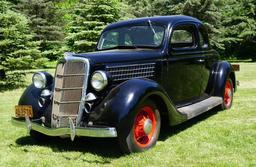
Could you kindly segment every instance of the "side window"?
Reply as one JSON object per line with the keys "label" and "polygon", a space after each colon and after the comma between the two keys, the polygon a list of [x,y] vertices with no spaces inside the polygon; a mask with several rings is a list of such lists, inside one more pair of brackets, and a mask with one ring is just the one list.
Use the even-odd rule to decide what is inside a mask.
{"label": "side window", "polygon": [[101,48],[103,49],[117,46],[118,44],[118,39],[119,33],[115,31],[113,31],[109,33],[100,40],[102,40],[102,44]]}
{"label": "side window", "polygon": [[131,38],[129,35],[130,34],[125,34],[124,39],[124,45],[127,45],[125,46],[129,45],[128,46],[133,45]]}
{"label": "side window", "polygon": [[201,27],[199,27],[199,44],[201,48],[208,48],[209,47],[208,40],[207,32],[206,32],[205,28]]}
{"label": "side window", "polygon": [[154,36],[154,44],[156,45],[160,45],[162,42],[164,34],[164,31],[159,31],[155,33]]}
{"label": "side window", "polygon": [[170,41],[171,48],[178,49],[194,48],[196,47],[195,38],[195,27],[192,25],[180,25],[182,26],[177,26],[173,31],[171,38],[171,43]]}

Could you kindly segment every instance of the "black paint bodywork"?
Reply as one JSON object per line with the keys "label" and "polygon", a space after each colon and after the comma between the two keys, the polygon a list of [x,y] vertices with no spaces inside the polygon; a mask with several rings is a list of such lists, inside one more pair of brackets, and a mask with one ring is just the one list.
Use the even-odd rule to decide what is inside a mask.
{"label": "black paint bodywork", "polygon": [[[73,54],[73,56],[88,58],[91,64],[90,75],[96,70],[105,70],[108,65],[122,65],[148,63],[156,63],[155,75],[154,79],[132,79],[118,83],[110,82],[107,88],[103,91],[97,93],[89,84],[87,92],[95,93],[99,98],[92,108],[91,113],[86,115],[86,119],[96,125],[110,125],[119,128],[128,127],[132,126],[134,116],[134,112],[138,106],[144,99],[149,98],[153,99],[161,109],[161,116],[166,117],[170,125],[175,125],[187,120],[187,116],[178,112],[177,108],[198,102],[212,96],[217,96],[222,97],[224,89],[225,82],[228,76],[232,79],[235,89],[236,87],[236,77],[229,62],[219,60],[219,56],[217,52],[211,48],[209,43],[207,48],[203,48],[199,46],[199,42],[198,27],[203,27],[203,24],[198,20],[194,18],[185,16],[162,16],[158,17],[142,18],[115,23],[106,27],[102,32],[121,26],[136,24],[140,24],[148,21],[155,22],[162,25],[166,28],[165,36],[161,46],[154,49],[145,48],[133,49],[118,49],[78,54]],[[192,49],[183,49],[179,50],[170,48],[170,40],[174,27],[181,24],[193,24],[197,30],[196,37],[196,47]],[[36,118],[48,114],[48,118],[51,108],[50,100],[44,108],[40,108],[37,102],[41,92],[31,84],[21,97],[19,104],[28,104],[33,106]],[[53,90],[53,84],[49,89]],[[208,43],[208,37],[206,36],[207,41]]]}

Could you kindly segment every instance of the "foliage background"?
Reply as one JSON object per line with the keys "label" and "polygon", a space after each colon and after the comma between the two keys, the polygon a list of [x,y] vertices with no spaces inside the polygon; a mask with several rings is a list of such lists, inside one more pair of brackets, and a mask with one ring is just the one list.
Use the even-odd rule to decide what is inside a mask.
{"label": "foliage background", "polygon": [[[73,142],[68,139],[53,138],[48,142],[37,142],[31,139],[26,133],[26,129],[17,128],[10,125],[10,118],[13,114],[13,107],[18,101],[24,89],[17,89],[1,92],[4,87],[16,86],[22,83],[27,84],[31,83],[31,74],[39,69],[34,69],[44,67],[47,60],[55,60],[62,56],[64,51],[88,52],[92,50],[98,35],[103,27],[112,22],[138,17],[160,15],[183,14],[194,16],[200,19],[207,25],[212,44],[221,54],[226,59],[247,59],[255,61],[256,57],[256,45],[255,0],[139,0],[135,1],[129,0],[45,0],[0,0],[0,141],[0,166],[138,166],[256,166],[256,118],[255,114],[256,102],[256,63],[246,62],[240,64],[242,70],[236,74],[240,84],[239,89],[234,98],[234,105],[231,110],[224,112],[211,111],[172,129],[162,132],[159,140],[154,148],[146,152],[124,156],[120,154],[117,141],[104,139],[78,138]],[[56,63],[52,61],[47,63],[48,67],[54,67]],[[53,74],[55,69],[41,69]],[[24,73],[28,74],[24,79]]]}
{"label": "foliage background", "polygon": [[224,59],[249,59],[256,62],[256,0],[139,0],[135,1],[131,0],[0,0],[0,87],[20,85],[23,78],[23,73],[16,70],[21,70],[41,67],[45,67],[45,62],[49,60],[57,60],[65,51],[78,52],[88,52],[94,50],[96,42],[101,31],[105,26],[116,21],[139,17],[162,15],[186,15],[193,16],[203,21],[207,28],[209,33],[211,45],[219,52]]}

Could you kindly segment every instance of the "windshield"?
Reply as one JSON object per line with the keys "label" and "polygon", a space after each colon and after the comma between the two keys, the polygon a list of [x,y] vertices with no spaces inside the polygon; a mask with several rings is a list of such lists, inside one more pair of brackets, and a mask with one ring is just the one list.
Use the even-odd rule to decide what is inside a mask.
{"label": "windshield", "polygon": [[97,47],[99,49],[97,50],[118,49],[122,49],[147,48],[155,48],[160,46],[162,42],[163,41],[165,28],[162,26],[158,25],[154,25],[149,21],[147,25],[136,25],[121,27],[106,31],[102,34]]}

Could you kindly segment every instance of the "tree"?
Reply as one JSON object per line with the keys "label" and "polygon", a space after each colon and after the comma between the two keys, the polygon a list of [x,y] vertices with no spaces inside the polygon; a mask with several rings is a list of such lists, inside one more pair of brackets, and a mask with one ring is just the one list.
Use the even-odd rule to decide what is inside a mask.
{"label": "tree", "polygon": [[60,55],[62,55],[60,48],[62,47],[64,38],[64,23],[61,10],[55,5],[61,0],[21,0],[21,3],[18,4],[17,7],[18,10],[23,13],[31,20],[29,26],[30,24],[30,28],[35,34],[34,38],[33,40],[37,41],[39,44],[39,49],[42,53],[44,57],[46,57],[51,60],[57,59]]}
{"label": "tree", "polygon": [[239,58],[252,58],[255,62],[256,60],[256,5],[256,1],[254,0],[228,0],[230,1],[226,1],[226,3],[222,11],[223,19],[222,21],[225,28],[224,34],[225,36],[225,42],[224,40],[226,50],[225,51],[226,56],[230,56],[233,55],[238,57]]}
{"label": "tree", "polygon": [[210,38],[210,41],[214,48],[223,49],[223,45],[222,41],[223,39],[221,36],[221,14],[218,8],[222,5],[220,0],[214,0],[216,1],[208,0],[153,0],[142,0],[134,2],[135,1],[128,0],[128,2],[132,7],[131,9],[136,17],[152,16],[157,15],[181,15],[181,14],[190,16],[195,17],[202,21],[206,26],[208,30]]}
{"label": "tree", "polygon": [[68,35],[66,39],[68,48],[68,50],[76,52],[86,52],[93,51],[96,43],[101,31],[106,25],[110,23],[115,22],[120,18],[119,13],[119,1],[115,0],[111,0],[107,1],[103,0],[81,0],[76,6],[73,13],[72,20],[70,24],[69,31]]}
{"label": "tree", "polygon": [[13,85],[20,84],[18,82],[22,81],[22,74],[13,70],[20,70],[27,69],[35,67],[39,67],[40,65],[44,65],[44,59],[42,58],[37,46],[37,43],[32,41],[33,36],[30,32],[27,18],[23,15],[11,10],[10,8],[11,4],[3,0],[0,0],[0,8],[1,12],[0,17],[0,60],[1,78],[0,85],[7,85],[11,86]]}
{"label": "tree", "polygon": [[152,4],[154,0],[141,0],[137,1],[131,0],[126,0],[128,1],[123,1],[123,3],[127,3],[129,6],[129,10],[132,14],[133,15],[136,17],[143,17],[150,16],[154,15],[152,8]]}
{"label": "tree", "polygon": [[177,1],[167,2],[165,4],[169,10],[164,10],[168,13],[163,13],[171,15],[176,14],[181,14],[191,16],[197,18],[202,21],[207,28],[209,35],[211,45],[215,48],[220,50],[223,49],[223,44],[222,39],[223,41],[221,30],[221,14],[218,7],[222,6],[222,5],[221,1],[217,0],[214,1],[210,0],[184,0],[180,1],[176,0]]}

